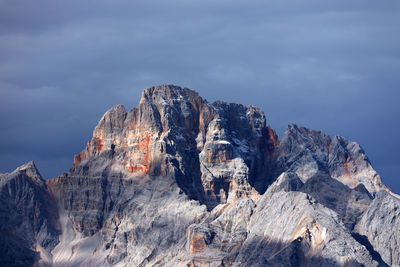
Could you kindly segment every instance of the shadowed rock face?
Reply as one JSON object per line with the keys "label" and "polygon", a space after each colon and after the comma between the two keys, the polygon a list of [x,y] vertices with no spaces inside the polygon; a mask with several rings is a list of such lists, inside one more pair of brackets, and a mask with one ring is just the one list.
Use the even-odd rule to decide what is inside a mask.
{"label": "shadowed rock face", "polygon": [[356,232],[360,234],[366,238],[372,247],[373,250],[380,255],[381,259],[390,266],[398,266],[400,262],[400,236],[399,232],[400,228],[400,201],[395,197],[384,191],[381,191],[372,202],[359,221],[356,227]]}
{"label": "shadowed rock face", "polygon": [[265,115],[258,108],[223,102],[208,103],[195,92],[188,89],[174,86],[162,86],[146,89],[143,93],[139,105],[127,113],[123,106],[118,105],[107,111],[95,129],[91,140],[84,151],[75,156],[74,164],[67,177],[103,177],[112,175],[120,177],[144,175],[155,176],[174,176],[178,185],[191,199],[198,200],[210,209],[221,203],[231,202],[238,197],[254,195],[264,192],[271,180],[271,169],[273,154],[278,142],[277,136],[266,124]]}
{"label": "shadowed rock face", "polygon": [[[266,122],[265,114],[255,107],[222,102],[209,103],[192,90],[164,84],[144,90],[139,105],[128,112],[122,105],[117,105],[105,113],[94,130],[92,138],[83,151],[75,156],[73,165],[68,173],[44,182],[31,162],[12,173],[0,175],[1,196],[4,201],[0,215],[2,233],[10,232],[1,244],[2,260],[8,264],[14,256],[16,264],[31,265],[35,262],[40,265],[133,266],[371,266],[400,265],[397,235],[399,231],[398,212],[399,201],[382,182],[358,144],[337,136],[332,138],[320,132],[290,124],[281,142]],[[28,218],[20,225],[15,218]]]}
{"label": "shadowed rock face", "polygon": [[323,171],[352,189],[361,184],[368,190],[370,194],[374,195],[381,190],[390,191],[382,182],[381,178],[372,167],[367,157],[359,144],[350,141],[340,136],[331,137],[319,131],[312,130],[292,124],[288,126],[283,138],[277,151],[277,157],[274,170],[275,175],[285,171],[295,172],[300,178],[304,182],[314,175],[319,171]]}
{"label": "shadowed rock face", "polygon": [[[1,236],[0,243],[0,266],[28,266],[38,262],[37,252],[41,252],[44,255],[48,254],[58,243],[59,230],[57,209],[54,200],[50,194],[44,181],[40,175],[33,162],[29,162],[9,174],[0,174],[0,197],[1,201],[0,210],[0,232]],[[45,263],[47,260],[44,256],[41,263]]]}

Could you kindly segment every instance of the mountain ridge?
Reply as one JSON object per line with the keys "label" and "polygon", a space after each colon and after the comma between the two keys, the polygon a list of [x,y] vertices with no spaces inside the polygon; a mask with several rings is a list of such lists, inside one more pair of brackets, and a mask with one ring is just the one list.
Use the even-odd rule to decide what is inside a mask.
{"label": "mountain ridge", "polygon": [[[396,253],[400,240],[395,234],[400,228],[400,201],[383,182],[372,166],[360,145],[339,136],[331,137],[321,132],[290,124],[281,140],[267,123],[264,113],[257,107],[219,101],[209,103],[192,90],[170,85],[162,85],[145,89],[137,107],[128,111],[121,104],[110,108],[101,118],[84,150],[76,155],[68,173],[46,181],[40,175],[32,161],[10,174],[1,174],[1,198],[10,205],[19,205],[22,210],[34,207],[35,214],[24,227],[13,227],[13,221],[6,217],[6,213],[24,214],[7,209],[0,212],[4,227],[0,231],[12,230],[13,234],[0,248],[6,259],[14,258],[42,266],[85,265],[118,266],[300,266],[371,266],[400,265],[400,259]],[[7,252],[8,244],[17,242],[22,236],[29,241],[24,248],[32,254],[27,258],[15,251]],[[42,205],[43,200],[28,204],[17,195],[45,195],[49,205]],[[25,177],[13,195],[9,193],[16,177]],[[36,186],[29,182],[35,180],[41,191],[35,194]],[[40,224],[39,228],[29,229],[29,223]]]}

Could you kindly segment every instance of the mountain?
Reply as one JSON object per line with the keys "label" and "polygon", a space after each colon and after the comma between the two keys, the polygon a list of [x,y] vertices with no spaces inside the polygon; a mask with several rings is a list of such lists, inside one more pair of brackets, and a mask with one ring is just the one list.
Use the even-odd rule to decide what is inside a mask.
{"label": "mountain", "polygon": [[39,252],[44,261],[52,256],[49,252],[55,248],[58,243],[58,238],[61,232],[59,226],[58,213],[55,201],[33,162],[29,162],[9,174],[0,174],[0,197],[1,201],[0,210],[0,233],[2,238],[0,240],[0,266],[26,266],[33,265],[36,260]]}
{"label": "mountain", "polygon": [[128,111],[120,104],[108,110],[100,120],[84,150],[75,156],[69,172],[45,182],[32,162],[20,167],[11,174],[0,174],[0,190],[2,203],[0,213],[0,230],[3,237],[0,242],[1,266],[262,266],[400,266],[400,198],[386,187],[359,145],[340,136],[331,137],[323,133],[290,124],[281,140],[267,123],[264,113],[256,107],[218,101],[210,104],[192,90],[169,84],[145,89],[138,106]]}

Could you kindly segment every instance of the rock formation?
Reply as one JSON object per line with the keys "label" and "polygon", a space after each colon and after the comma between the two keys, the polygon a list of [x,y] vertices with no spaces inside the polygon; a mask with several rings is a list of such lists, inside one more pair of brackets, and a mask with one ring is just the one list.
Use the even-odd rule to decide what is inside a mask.
{"label": "rock formation", "polygon": [[36,262],[43,264],[51,262],[51,252],[57,244],[60,231],[58,219],[58,214],[55,201],[49,192],[44,180],[42,178],[33,162],[23,165],[10,174],[0,174],[0,196],[1,200],[0,211],[0,232],[1,236],[0,243],[0,266],[27,266],[32,265]]}
{"label": "rock formation", "polygon": [[0,175],[0,190],[2,202],[0,213],[2,239],[0,244],[2,265],[79,266],[400,266],[399,212],[400,200],[383,183],[359,145],[339,136],[331,137],[325,134],[294,125],[289,125],[281,141],[267,124],[264,113],[256,107],[222,102],[209,103],[192,90],[164,84],[144,90],[139,105],[128,112],[121,104],[112,108],[102,117],[85,149],[75,156],[70,172],[45,182],[31,162],[10,173]]}

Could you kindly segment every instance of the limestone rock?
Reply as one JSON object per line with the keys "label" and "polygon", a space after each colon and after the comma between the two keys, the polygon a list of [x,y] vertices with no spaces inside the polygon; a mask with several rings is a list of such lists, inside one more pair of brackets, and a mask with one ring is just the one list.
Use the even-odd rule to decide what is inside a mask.
{"label": "limestone rock", "polygon": [[53,198],[49,193],[46,185],[33,162],[30,162],[14,170],[12,173],[0,175],[0,197],[1,201],[0,210],[0,233],[2,237],[0,240],[0,266],[27,266],[39,263],[44,265],[52,263],[51,255],[51,251],[58,243],[59,230],[57,209]]}
{"label": "limestone rock", "polygon": [[3,237],[0,242],[1,265],[80,266],[374,266],[399,265],[399,201],[383,183],[359,145],[339,136],[331,137],[323,133],[294,125],[289,125],[281,141],[267,124],[265,114],[256,107],[218,101],[210,104],[192,90],[170,85],[161,85],[144,90],[138,106],[128,111],[120,104],[108,110],[100,120],[84,150],[76,155],[69,172],[44,182],[33,163],[22,166],[12,173],[0,175],[1,200],[0,213],[0,230]]}
{"label": "limestone rock", "polygon": [[279,175],[282,171],[288,171],[295,172],[301,179],[304,182],[319,171],[324,171],[334,178],[351,188],[354,188],[361,184],[373,195],[382,190],[391,191],[382,182],[381,178],[372,167],[365,153],[358,143],[350,141],[340,136],[335,136],[333,139],[329,136],[319,131],[312,130],[292,124],[287,129],[277,150],[277,156],[275,168],[275,175]]}
{"label": "limestone rock", "polygon": [[372,202],[357,225],[356,230],[360,236],[360,240],[366,243],[366,246],[370,247],[374,255],[377,259],[381,259],[390,266],[400,266],[400,199],[396,196],[394,196],[384,191],[381,191]]}
{"label": "limestone rock", "polygon": [[118,105],[108,110],[96,127],[91,140],[84,151],[75,156],[74,164],[68,176],[93,177],[100,177],[107,175],[122,177],[137,175],[163,176],[170,175],[175,176],[178,184],[189,197],[207,205],[210,209],[221,203],[234,201],[237,197],[255,195],[263,192],[271,181],[270,172],[272,166],[273,152],[278,143],[276,133],[266,125],[265,115],[258,108],[223,102],[208,103],[195,92],[188,89],[175,86],[160,86],[147,89],[143,92],[139,105],[127,113],[122,105]]}
{"label": "limestone rock", "polygon": [[343,265],[347,262],[352,262],[366,266],[378,266],[369,254],[368,250],[354,239],[343,224],[337,213],[323,206],[307,194],[293,191],[289,192],[279,191],[272,193],[268,190],[258,202],[248,230],[249,233],[235,261],[235,266],[267,266],[271,265],[314,266],[332,266]]}

